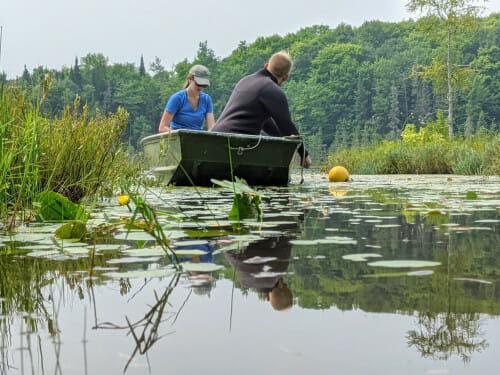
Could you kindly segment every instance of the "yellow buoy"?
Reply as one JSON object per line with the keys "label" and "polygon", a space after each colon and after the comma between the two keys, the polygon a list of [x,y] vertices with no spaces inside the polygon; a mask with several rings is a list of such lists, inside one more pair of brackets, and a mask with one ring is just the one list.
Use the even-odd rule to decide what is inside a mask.
{"label": "yellow buoy", "polygon": [[328,176],[330,182],[344,182],[349,180],[349,173],[346,168],[345,168],[341,166],[336,166],[331,169]]}

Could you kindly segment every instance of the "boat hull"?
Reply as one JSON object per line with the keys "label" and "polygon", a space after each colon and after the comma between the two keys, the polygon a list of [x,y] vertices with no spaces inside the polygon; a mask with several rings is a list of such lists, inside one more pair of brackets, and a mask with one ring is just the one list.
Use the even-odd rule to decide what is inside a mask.
{"label": "boat hull", "polygon": [[299,146],[301,142],[299,138],[259,136],[210,132],[181,129],[169,132],[152,135],[141,140],[144,156],[145,165],[162,183],[183,186],[213,186],[211,179],[231,180],[231,163],[233,168],[233,175],[245,179],[248,184],[254,186],[283,186],[288,184],[290,169]]}

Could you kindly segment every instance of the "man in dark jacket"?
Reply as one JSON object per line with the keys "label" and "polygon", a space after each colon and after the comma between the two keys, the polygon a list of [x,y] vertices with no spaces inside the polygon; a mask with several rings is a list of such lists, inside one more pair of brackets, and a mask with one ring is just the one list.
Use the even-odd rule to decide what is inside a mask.
{"label": "man in dark jacket", "polygon": [[[289,53],[283,51],[273,54],[264,68],[240,80],[234,89],[222,113],[211,131],[218,132],[234,133],[258,135],[263,131],[272,136],[280,136],[299,135],[298,131],[291,118],[287,99],[280,86],[288,79],[292,63]],[[312,161],[302,144],[298,151],[301,158],[301,165],[306,168],[310,167]]]}

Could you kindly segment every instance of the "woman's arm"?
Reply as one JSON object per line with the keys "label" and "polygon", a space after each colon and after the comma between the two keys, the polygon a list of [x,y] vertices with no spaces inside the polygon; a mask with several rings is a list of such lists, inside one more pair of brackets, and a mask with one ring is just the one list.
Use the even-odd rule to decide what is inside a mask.
{"label": "woman's arm", "polygon": [[164,111],[160,122],[158,130],[160,133],[165,132],[171,131],[170,125],[172,120],[174,116],[175,115],[167,111]]}
{"label": "woman's arm", "polygon": [[205,118],[205,123],[206,121],[208,131],[212,131],[211,130],[215,124],[214,114],[212,113],[206,113]]}

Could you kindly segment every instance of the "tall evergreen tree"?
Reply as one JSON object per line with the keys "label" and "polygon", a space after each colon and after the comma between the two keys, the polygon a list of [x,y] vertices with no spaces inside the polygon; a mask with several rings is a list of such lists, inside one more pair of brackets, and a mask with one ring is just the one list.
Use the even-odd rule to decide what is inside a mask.
{"label": "tall evergreen tree", "polygon": [[145,69],[143,56],[141,55],[140,61],[139,74],[142,78],[143,77],[146,75],[146,71]]}

